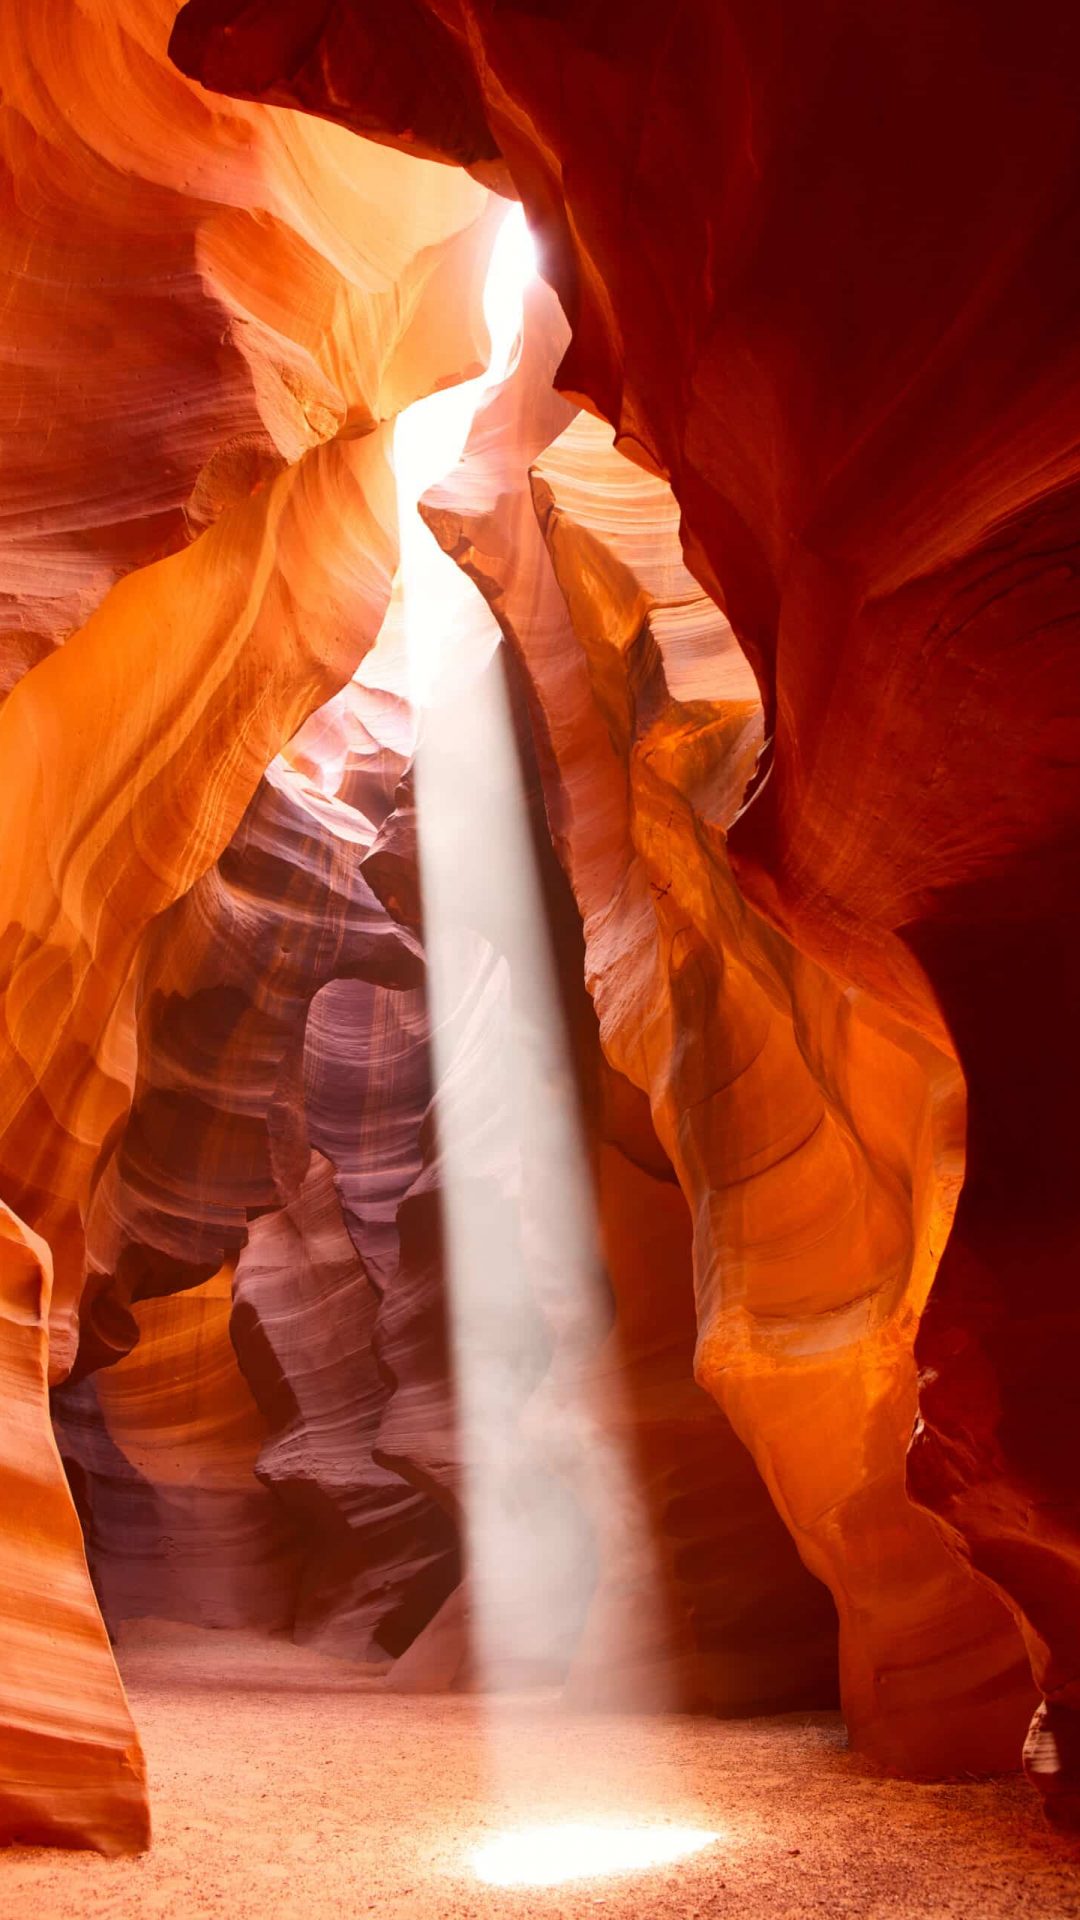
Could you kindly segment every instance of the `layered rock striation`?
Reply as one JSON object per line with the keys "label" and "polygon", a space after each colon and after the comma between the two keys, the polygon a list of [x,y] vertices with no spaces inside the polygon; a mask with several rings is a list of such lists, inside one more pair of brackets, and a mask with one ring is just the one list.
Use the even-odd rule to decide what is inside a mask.
{"label": "layered rock striation", "polygon": [[[577,1701],[755,1711],[829,1703],[839,1616],[841,1698],[855,1745],[888,1766],[920,1774],[1014,1763],[1037,1695],[1027,1762],[1060,1819],[1080,1801],[1080,1573],[1071,1069],[1080,1059],[1073,949],[1080,839],[1075,660],[1080,285],[1072,16],[1040,0],[1021,37],[1003,7],[834,3],[810,22],[773,0],[684,6],[325,0],[304,21],[287,1],[161,0],[46,0],[1,22],[5,442],[0,631],[0,1364],[8,1412],[0,1432],[0,1837],[137,1848],[148,1836],[143,1764],[104,1626],[148,1614],[295,1636],[414,1687],[562,1680]],[[407,405],[483,365],[482,288],[500,208],[490,186],[523,199],[550,284],[530,291],[521,357],[423,516],[474,588],[441,696],[417,688],[402,622],[393,421]],[[462,1414],[453,1286],[454,1190],[497,1250],[486,1318],[523,1362],[500,1490],[538,1515],[489,1663],[460,1549],[481,1433]],[[531,1043],[530,930],[464,823],[504,813],[519,774],[567,1048],[556,1072]],[[424,753],[442,772],[442,841],[463,851],[440,895],[423,863]],[[432,902],[457,942],[452,1038],[431,1029]],[[516,767],[468,764],[468,712],[507,702]],[[573,1576],[536,1628],[535,1588],[549,1522],[572,1542]],[[535,1155],[521,1148],[505,1048],[518,1035]],[[587,1199],[577,1248],[547,1234],[575,1174]]]}
{"label": "layered rock striation", "polygon": [[5,1207],[0,1212],[0,1376],[5,1414],[0,1430],[0,1464],[5,1492],[0,1551],[0,1627],[5,1651],[0,1673],[0,1839],[27,1843],[90,1844],[112,1853],[147,1845],[149,1822],[143,1757],[87,1571],[82,1535],[50,1423],[47,1392],[48,1321],[52,1268],[48,1246]]}
{"label": "layered rock striation", "polygon": [[866,995],[844,994],[830,975],[801,957],[740,899],[724,846],[761,738],[757,692],[725,621],[683,566],[671,490],[614,451],[610,432],[581,414],[540,454],[546,386],[565,340],[546,289],[535,292],[520,372],[477,421],[464,465],[424,507],[441,541],[484,591],[530,678],[544,750],[548,820],[583,918],[586,974],[608,1059],[649,1095],[657,1128],[689,1203],[694,1232],[698,1377],[718,1396],[757,1461],[809,1565],[831,1588],[840,1614],[843,1703],[854,1741],[886,1763],[917,1771],[1011,1760],[1031,1704],[1021,1647],[1004,1609],[952,1560],[934,1526],[906,1500],[903,1465],[915,1405],[914,1329],[956,1196],[962,1108],[956,1069]]}
{"label": "layered rock striation", "polygon": [[25,1742],[18,1780],[0,1799],[0,1833],[22,1832],[31,1806],[38,1835],[141,1844],[147,1824],[137,1749],[99,1620],[55,1450],[32,1437],[46,1420],[44,1372],[61,1381],[75,1358],[92,1192],[123,1127],[136,1078],[139,951],[146,930],[214,866],[240,824],[274,755],[348,678],[379,632],[396,563],[396,503],[386,452],[393,413],[418,395],[482,362],[485,336],[478,301],[491,229],[484,189],[432,167],[428,192],[414,192],[415,162],[376,148],[365,186],[349,136],[293,116],[214,103],[168,64],[169,5],[81,6],[55,1],[0,28],[5,184],[5,378],[9,380],[4,640],[8,694],[0,713],[4,767],[0,896],[0,1184],[16,1216],[50,1248],[55,1279],[23,1314],[25,1253],[13,1254],[5,1303],[28,1357],[18,1365],[28,1427],[5,1468],[12,1498],[50,1502],[56,1521],[40,1538],[52,1575],[41,1579],[15,1542],[5,1568],[4,1617],[33,1615],[51,1653],[6,1709],[5,1737]]}
{"label": "layered rock striation", "polygon": [[231,1265],[186,1291],[145,1300],[132,1309],[138,1341],[124,1358],[53,1395],[54,1428],[84,1529],[90,1571],[104,1619],[115,1636],[129,1619],[162,1618],[208,1628],[286,1629],[294,1617],[298,1576],[298,1545],[286,1514],[255,1476],[268,1431],[242,1372],[230,1333],[234,1274]]}
{"label": "layered rock striation", "polygon": [[[695,4],[672,16],[649,5],[490,8],[473,0],[430,0],[392,22],[367,0],[334,0],[301,45],[281,27],[289,9],[239,0],[189,0],[173,37],[179,63],[225,89],[289,100],[385,140],[489,170],[501,160],[524,201],[573,332],[557,381],[613,424],[620,445],[672,482],[691,568],[728,614],[764,699],[763,753],[748,801],[730,827],[731,862],[744,896],[810,961],[960,1064],[965,1080],[967,1177],[919,1328],[920,1408],[909,1490],[937,1516],[958,1557],[998,1586],[1020,1617],[1037,1679],[1051,1707],[1037,1744],[1044,1756],[1070,1749],[1080,1683],[1076,1398],[1072,1391],[1075,1120],[1066,1091],[1080,1045],[1074,972],[1079,790],[1075,704],[1079,223],[1072,79],[1078,52],[1076,19],[1046,0],[1018,36],[1011,11],[938,4],[866,10],[845,0],[799,23],[781,5]],[[389,90],[352,53],[377,26],[397,85]]]}

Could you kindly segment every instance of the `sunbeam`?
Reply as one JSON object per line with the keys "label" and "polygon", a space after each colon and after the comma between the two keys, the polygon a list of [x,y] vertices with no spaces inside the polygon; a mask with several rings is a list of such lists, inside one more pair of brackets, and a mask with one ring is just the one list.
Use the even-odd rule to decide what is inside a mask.
{"label": "sunbeam", "polygon": [[[561,1680],[574,1658],[596,1579],[595,1553],[585,1513],[610,1515],[608,1549],[628,1571],[635,1637],[656,1606],[645,1517],[620,1443],[611,1369],[581,1384],[608,1331],[612,1311],[600,1256],[589,1166],[521,772],[494,621],[472,584],[439,548],[415,511],[420,495],[457,462],[484,391],[506,376],[518,346],[523,293],[536,267],[527,231],[517,209],[507,217],[495,245],[486,298],[493,358],[482,379],[415,404],[397,424],[394,455],[399,489],[405,624],[415,697],[425,711],[417,767],[418,830],[445,1207],[452,1345],[465,1468],[464,1498],[472,1652],[481,1687]],[[482,855],[463,866],[467,847]]]}

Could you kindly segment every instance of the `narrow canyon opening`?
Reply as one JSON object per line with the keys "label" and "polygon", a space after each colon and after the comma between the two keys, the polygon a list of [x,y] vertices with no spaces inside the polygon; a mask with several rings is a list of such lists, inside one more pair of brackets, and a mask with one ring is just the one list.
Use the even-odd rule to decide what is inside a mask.
{"label": "narrow canyon opening", "polygon": [[[1080,837],[1075,691],[1077,418],[1066,65],[1076,32],[1055,12],[1002,141],[1016,49],[994,15],[973,51],[954,0],[885,12],[868,38],[853,0],[808,31],[778,4],[761,33],[730,0],[658,9],[319,0],[47,0],[0,25],[10,511],[0,526],[0,840],[0,1885],[36,1915],[200,1915],[706,1913],[1065,1920],[1080,1912],[1080,1438],[1073,1385],[1071,1140],[1058,1086],[1080,1045],[1069,945]],[[928,151],[897,160],[914,110]]]}

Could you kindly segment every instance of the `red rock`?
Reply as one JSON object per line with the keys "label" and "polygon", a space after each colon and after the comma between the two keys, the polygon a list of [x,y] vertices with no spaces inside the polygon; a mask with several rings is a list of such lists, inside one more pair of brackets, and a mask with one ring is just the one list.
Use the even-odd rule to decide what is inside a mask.
{"label": "red rock", "polygon": [[[809,959],[959,1060],[968,1091],[967,1179],[918,1339],[922,1416],[911,1461],[911,1489],[1022,1616],[1037,1678],[1060,1715],[1080,1711],[1078,1405],[1072,1386],[1075,1120],[1067,1091],[1080,1057],[1080,1017],[1071,965],[1078,870],[1075,628],[1080,274],[1073,90],[1080,29],[1071,11],[1042,0],[1019,33],[1011,10],[934,3],[865,9],[849,0],[800,21],[781,5],[697,4],[672,16],[642,0],[621,9],[432,0],[400,25],[414,56],[412,101],[392,114],[366,75],[334,55],[376,17],[365,0],[334,0],[304,52],[305,106],[452,159],[498,150],[536,228],[574,334],[558,382],[613,422],[622,446],[671,479],[693,570],[726,609],[764,695],[767,741],[761,774],[730,838],[742,893]],[[183,65],[294,90],[300,65],[272,34],[279,5],[190,0],[173,41]],[[444,144],[450,95],[466,108],[476,99],[433,59],[449,33],[483,97],[468,132]]]}
{"label": "red rock", "polygon": [[90,1276],[82,1300],[81,1371],[106,1362],[130,1343],[129,1302],[175,1290],[214,1271],[243,1248],[251,1216],[294,1199],[307,1172],[308,1144],[302,1088],[304,1035],[313,999],[329,980],[355,978],[403,989],[420,983],[423,963],[417,942],[389,919],[364,882],[362,860],[376,827],[358,808],[306,788],[280,760],[270,768],[222,858],[150,929],[140,951],[136,989],[139,1068],[128,1119],[95,1196],[89,1227]]}
{"label": "red rock", "polygon": [[[539,527],[522,477],[561,340],[549,299],[537,292],[520,373],[477,420],[464,466],[424,506],[439,538],[484,590],[533,682],[551,831],[575,890],[585,929],[587,973],[607,1055],[646,1091],[695,1220],[698,1377],[716,1392],[755,1456],[810,1567],[829,1583],[841,1615],[842,1693],[853,1740],[890,1764],[921,1770],[1010,1759],[1029,1699],[1018,1642],[999,1606],[956,1570],[930,1524],[905,1501],[902,1469],[914,1402],[913,1306],[933,1267],[895,1196],[915,1185],[921,1212],[947,1217],[955,1188],[955,1075],[863,997],[839,1023],[836,988],[739,903],[724,856],[723,829],[736,808],[759,735],[756,693],[721,617],[680,564],[676,508],[666,487],[615,455],[602,428],[582,415],[536,461],[533,484]],[[927,1075],[936,1083],[937,1143],[927,1139]],[[625,1295],[631,1313],[648,1297],[640,1279]],[[837,1288],[850,1273],[851,1305]]]}
{"label": "red rock", "polygon": [[459,1578],[458,1542],[453,1520],[429,1496],[414,1489],[377,1456],[384,1408],[396,1390],[378,1351],[380,1298],[347,1234],[330,1164],[316,1155],[298,1198],[282,1212],[256,1220],[238,1268],[233,1337],[242,1365],[272,1431],[258,1458],[257,1473],[291,1512],[303,1549],[299,1595],[289,1623],[295,1638],[326,1652],[376,1662],[401,1653],[430,1619]]}
{"label": "red rock", "polygon": [[0,1843],[93,1844],[110,1853],[148,1845],[149,1827],[142,1753],[90,1583],[78,1520],[50,1425],[45,1381],[51,1262],[48,1247],[5,1207],[0,1210],[0,1381],[5,1412],[0,1428],[0,1471],[5,1489],[4,1526],[0,1534],[0,1580],[4,1597],[4,1658],[0,1671]]}
{"label": "red rock", "polygon": [[[213,103],[167,63],[167,0],[58,4],[2,22],[5,370],[5,601],[0,734],[5,770],[0,818],[0,1187],[15,1213],[49,1244],[55,1266],[48,1343],[34,1359],[58,1383],[75,1357],[91,1197],[124,1123],[136,1075],[135,987],[144,932],[212,869],[235,833],[271,760],[314,710],[345,684],[380,630],[396,561],[396,501],[385,454],[392,415],[416,396],[480,364],[485,340],[478,300],[491,233],[487,194],[462,176],[431,166],[424,194],[414,195],[415,164],[374,146],[357,168],[350,136],[295,116]],[[20,1757],[20,1784],[0,1793],[0,1823],[34,1816],[72,1839],[136,1846],[146,1834],[138,1754],[92,1604],[72,1514],[52,1459],[53,1577],[64,1599],[40,1682],[43,1740]],[[4,1575],[2,1611],[18,1619],[27,1602],[16,1549]],[[44,1373],[26,1443],[45,1418]],[[84,1699],[71,1679],[89,1647]],[[83,1790],[76,1769],[90,1742]]]}
{"label": "red rock", "polygon": [[[642,1547],[625,1537],[601,1460],[592,1472],[587,1447],[570,1469],[598,1541],[599,1581],[569,1679],[572,1696],[607,1705],[678,1702],[728,1713],[826,1703],[833,1697],[834,1619],[824,1593],[799,1565],[743,1445],[693,1382],[695,1334],[690,1217],[643,1097],[624,1075],[636,1076],[643,1019],[634,995],[633,951],[642,929],[637,903],[645,886],[627,844],[625,772],[618,767],[536,519],[527,483],[528,462],[565,423],[570,409],[545,390],[562,326],[548,291],[532,292],[521,364],[477,419],[463,465],[423,502],[424,518],[488,599],[523,673],[519,701],[523,755],[533,777],[556,847],[577,894],[576,907],[547,850],[545,891],[584,1094],[602,1252],[614,1309],[613,1328],[598,1350],[559,1335],[559,1311],[573,1324],[569,1300],[553,1314],[551,1412],[558,1413],[558,1382],[568,1371],[581,1404],[601,1408],[593,1444],[600,1456],[615,1441],[641,1491],[654,1574],[640,1564],[627,1575]],[[611,927],[619,1015],[597,990],[599,918]],[[599,498],[609,500],[611,474],[599,458],[589,472]],[[594,592],[604,563],[595,549],[580,565]],[[616,706],[627,697],[614,670],[598,678]],[[546,1383],[538,1391],[532,1419],[539,1426]],[[583,970],[594,992],[595,1010],[582,993]],[[657,1606],[642,1602],[655,1576]],[[581,952],[578,911],[585,920],[585,953]],[[599,1038],[622,1072],[603,1060]],[[597,598],[598,621],[610,610]]]}
{"label": "red rock", "polygon": [[230,1335],[233,1275],[231,1265],[195,1287],[139,1303],[133,1308],[134,1350],[75,1386],[65,1386],[53,1397],[56,1432],[70,1480],[78,1490],[94,1583],[110,1632],[119,1639],[123,1622],[146,1617],[220,1629],[255,1626],[267,1632],[292,1626],[299,1566],[296,1540],[282,1507],[255,1476],[267,1439],[266,1424],[241,1371]]}
{"label": "red rock", "polygon": [[[190,0],[174,26],[167,0],[54,0],[0,24],[5,352],[0,861],[0,1357],[13,1413],[0,1439],[0,1489],[14,1518],[0,1542],[0,1833],[133,1848],[147,1837],[141,1757],[97,1608],[288,1632],[371,1664],[396,1655],[400,1688],[564,1679],[577,1699],[773,1709],[829,1697],[836,1599],[844,1709],[857,1747],[914,1773],[1010,1764],[1039,1685],[1026,1762],[1057,1820],[1076,1819],[1080,1711],[1080,1414],[1074,1388],[1078,802],[1075,651],[1080,272],[1073,94],[1080,26],[1047,0],[1023,20],[945,0],[836,1],[804,21],[776,1],[656,6],[425,0],[324,0],[302,23],[289,0]],[[454,1050],[431,1085],[411,775],[419,721],[402,674],[390,422],[411,399],[474,371],[484,352],[478,295],[498,209],[478,182],[521,194],[567,321],[537,287],[522,360],[425,513],[504,631],[504,656],[485,617],[455,698],[468,703],[506,671],[570,1053],[534,1104],[542,1138],[571,1111],[599,1226],[561,1271],[541,1233],[581,1168],[516,1155],[499,1047],[522,927],[465,835],[455,901],[468,935]],[[543,1527],[508,1581],[495,1671],[476,1656],[473,1588],[457,1584],[457,1537],[478,1434],[457,1416],[442,1218],[447,1143],[498,1256],[487,1320],[531,1362],[502,1472],[572,1544],[573,1569],[537,1625]],[[581,1276],[610,1293],[610,1323],[577,1312]],[[449,763],[497,814],[497,773]],[[632,1461],[645,1525],[605,1470]],[[47,1426],[49,1380],[71,1491]]]}

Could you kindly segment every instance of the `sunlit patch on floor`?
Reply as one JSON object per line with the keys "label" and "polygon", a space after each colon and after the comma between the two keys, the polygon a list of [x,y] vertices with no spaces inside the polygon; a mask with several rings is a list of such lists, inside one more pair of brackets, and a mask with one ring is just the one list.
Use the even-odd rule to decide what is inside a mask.
{"label": "sunlit patch on floor", "polygon": [[569,1881],[644,1870],[682,1860],[713,1844],[720,1836],[708,1830],[676,1826],[624,1826],[572,1823],[521,1829],[502,1834],[472,1851],[469,1859],[478,1881],[495,1886],[553,1886]]}

